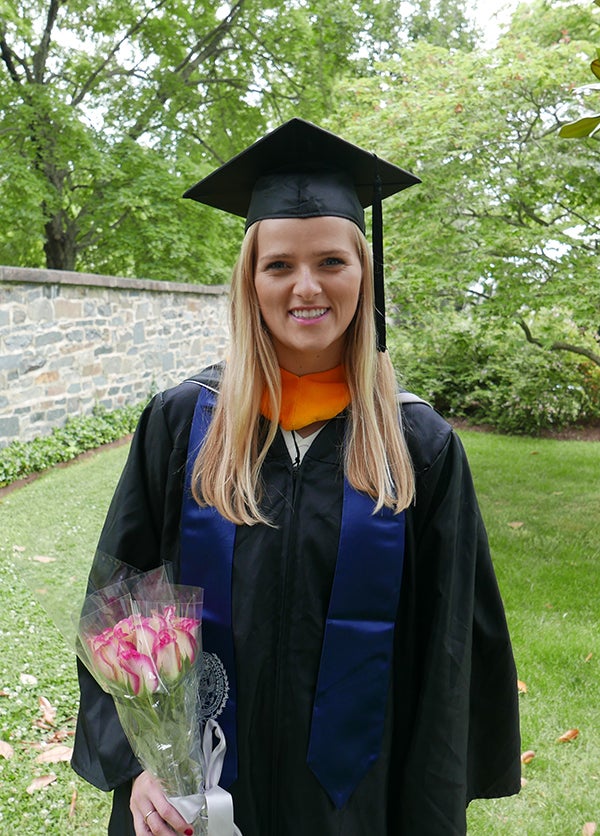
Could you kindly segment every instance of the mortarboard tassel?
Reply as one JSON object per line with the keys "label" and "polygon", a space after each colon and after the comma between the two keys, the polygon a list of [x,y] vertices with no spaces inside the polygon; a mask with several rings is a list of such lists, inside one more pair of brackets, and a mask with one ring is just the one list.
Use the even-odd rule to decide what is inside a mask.
{"label": "mortarboard tassel", "polygon": [[373,254],[375,318],[377,345],[378,351],[386,352],[386,344],[385,302],[384,279],[383,229],[382,212],[382,186],[378,163],[378,159],[375,154],[376,172],[374,188],[374,197],[372,207],[372,238]]}

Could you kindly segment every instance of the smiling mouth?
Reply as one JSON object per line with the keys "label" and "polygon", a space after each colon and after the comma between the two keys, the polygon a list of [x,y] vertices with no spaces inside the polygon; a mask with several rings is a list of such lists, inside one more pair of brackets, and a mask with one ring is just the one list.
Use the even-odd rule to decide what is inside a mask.
{"label": "smiling mouth", "polygon": [[322,308],[300,309],[295,309],[290,311],[290,315],[296,319],[309,320],[315,319],[320,317],[324,315],[328,310],[328,308]]}

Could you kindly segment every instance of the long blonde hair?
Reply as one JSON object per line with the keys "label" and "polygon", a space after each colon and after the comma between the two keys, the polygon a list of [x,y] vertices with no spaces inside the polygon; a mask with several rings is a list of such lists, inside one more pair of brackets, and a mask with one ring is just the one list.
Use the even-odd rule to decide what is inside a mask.
{"label": "long blonde hair", "polygon": [[[272,341],[261,317],[254,281],[257,252],[258,221],[247,232],[232,276],[230,314],[231,343],[213,419],[195,463],[192,476],[192,490],[197,502],[215,507],[222,516],[237,524],[270,523],[260,508],[262,495],[261,467],[278,429],[277,417],[268,422],[266,433],[261,429],[260,406],[263,389],[267,389],[273,417],[279,415],[281,396],[280,370]],[[411,503],[414,492],[414,476],[400,421],[395,374],[388,354],[376,351],[372,267],[368,242],[355,225],[357,249],[363,269],[362,286],[357,310],[347,332],[343,361],[351,397],[346,435],[344,467],[349,482],[357,490],[365,492],[376,500],[375,511],[386,505],[398,513]]]}

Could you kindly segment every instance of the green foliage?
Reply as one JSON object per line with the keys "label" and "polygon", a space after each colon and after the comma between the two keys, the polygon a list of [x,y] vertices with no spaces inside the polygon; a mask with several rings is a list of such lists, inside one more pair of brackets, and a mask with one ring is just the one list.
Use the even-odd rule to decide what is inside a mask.
{"label": "green foliage", "polygon": [[[585,351],[589,365],[600,365],[597,336],[600,305],[600,274],[597,268],[600,207],[600,177],[596,144],[590,140],[575,144],[556,137],[561,124],[577,111],[570,98],[571,86],[585,80],[586,66],[582,56],[596,53],[592,43],[563,37],[549,46],[532,37],[536,18],[531,19],[531,33],[512,27],[494,50],[469,52],[453,51],[421,42],[405,48],[400,59],[379,64],[376,78],[346,79],[338,86],[337,128],[359,143],[369,143],[377,135],[380,155],[416,172],[424,183],[385,203],[387,287],[397,321],[404,327],[419,329],[423,317],[468,308],[484,329],[501,321],[506,328],[524,318],[533,322],[531,337],[549,350],[563,342]],[[546,4],[541,25],[556,28],[571,5],[588,22],[591,14],[578,3],[551,8]],[[548,322],[543,337],[536,329],[542,310],[566,309],[566,322],[576,323],[575,332],[558,317]],[[524,351],[524,335],[516,348]],[[545,362],[556,362],[549,353]]]}
{"label": "green foliage", "polygon": [[137,277],[220,283],[228,279],[243,226],[221,218],[220,213],[181,201],[184,189],[261,135],[270,124],[296,112],[316,120],[331,109],[331,81],[348,70],[358,54],[368,62],[380,48],[384,32],[395,43],[400,20],[399,0],[382,4],[368,0],[331,4],[325,0],[264,0],[227,4],[155,0],[133,4],[124,0],[105,0],[92,6],[78,0],[63,5],[52,0],[4,1],[0,26],[0,262],[22,266],[85,270]]}
{"label": "green foliage", "polygon": [[412,10],[407,16],[407,36],[409,41],[424,41],[433,46],[438,46],[469,51],[474,49],[480,34],[477,30],[473,21],[469,18],[467,9],[463,0],[421,0],[408,6],[413,6]]}
{"label": "green foliage", "polygon": [[600,419],[600,370],[565,352],[546,352],[538,346],[524,343],[517,328],[484,327],[469,315],[455,315],[450,310],[443,316],[423,321],[418,329],[402,332],[396,338],[392,352],[396,368],[400,371],[403,385],[426,399],[446,416],[468,419],[472,423],[487,424],[504,433],[536,435],[545,430],[559,430],[566,426]]}
{"label": "green foliage", "polygon": [[121,438],[134,431],[143,405],[126,406],[110,412],[99,407],[95,409],[92,415],[69,418],[63,427],[54,429],[48,436],[40,437],[27,442],[15,441],[0,450],[0,488],[31,474],[45,470],[59,463],[73,459],[81,453]]}

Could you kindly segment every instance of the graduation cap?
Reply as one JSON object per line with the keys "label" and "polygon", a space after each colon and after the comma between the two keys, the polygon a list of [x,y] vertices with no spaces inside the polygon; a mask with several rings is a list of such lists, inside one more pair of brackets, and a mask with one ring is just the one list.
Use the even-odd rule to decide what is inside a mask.
{"label": "graduation cap", "polygon": [[322,216],[335,216],[350,219],[365,233],[364,207],[372,206],[372,244],[373,248],[375,312],[378,350],[386,350],[383,263],[382,200],[421,181],[418,177],[335,135],[303,119],[294,118],[269,133],[186,191],[183,196],[236,215],[246,218],[246,229],[259,220],[270,218],[304,218]]}

